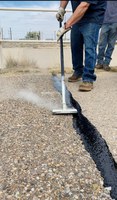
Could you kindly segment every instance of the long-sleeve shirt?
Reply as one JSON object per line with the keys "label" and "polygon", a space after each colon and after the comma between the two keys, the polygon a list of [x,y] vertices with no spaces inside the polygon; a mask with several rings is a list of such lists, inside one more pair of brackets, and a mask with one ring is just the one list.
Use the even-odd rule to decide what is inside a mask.
{"label": "long-sleeve shirt", "polygon": [[104,19],[104,15],[106,7],[106,0],[74,0],[76,1],[71,0],[72,8],[73,12],[74,12],[78,5],[82,2],[86,2],[90,3],[90,5],[88,9],[83,17],[78,23],[88,23],[92,22],[93,23],[102,24]]}

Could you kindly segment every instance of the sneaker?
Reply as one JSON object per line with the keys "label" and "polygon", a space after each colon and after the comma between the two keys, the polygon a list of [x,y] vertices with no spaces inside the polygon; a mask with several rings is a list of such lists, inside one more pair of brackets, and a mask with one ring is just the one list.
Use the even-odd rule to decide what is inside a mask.
{"label": "sneaker", "polygon": [[81,82],[81,84],[79,86],[79,91],[91,91],[93,88],[93,82]]}
{"label": "sneaker", "polygon": [[110,71],[111,67],[110,69],[109,65],[105,65],[107,64],[103,65],[103,69],[106,71]]}
{"label": "sneaker", "polygon": [[103,69],[103,65],[102,64],[98,64],[94,67],[97,69]]}
{"label": "sneaker", "polygon": [[73,72],[72,77],[71,75],[68,79],[68,82],[75,82],[81,79],[82,77],[82,75],[75,75]]}

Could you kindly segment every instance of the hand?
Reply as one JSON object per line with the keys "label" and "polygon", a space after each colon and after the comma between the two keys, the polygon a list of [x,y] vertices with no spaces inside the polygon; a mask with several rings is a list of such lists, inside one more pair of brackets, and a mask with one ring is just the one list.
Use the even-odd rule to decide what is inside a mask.
{"label": "hand", "polygon": [[64,18],[64,15],[66,12],[64,8],[60,7],[56,15],[56,18],[57,20],[62,22]]}
{"label": "hand", "polygon": [[57,31],[57,41],[59,41],[62,36],[71,29],[71,27],[67,28],[64,27],[66,26],[62,27]]}

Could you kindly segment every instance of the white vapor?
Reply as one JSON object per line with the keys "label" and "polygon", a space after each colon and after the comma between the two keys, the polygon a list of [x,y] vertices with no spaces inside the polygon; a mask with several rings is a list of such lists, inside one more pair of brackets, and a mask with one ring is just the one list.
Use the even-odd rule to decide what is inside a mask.
{"label": "white vapor", "polygon": [[47,99],[41,97],[35,93],[31,91],[26,89],[24,89],[20,90],[17,94],[17,98],[20,99],[21,99],[27,102],[34,104],[39,107],[44,108],[48,109],[46,110],[51,110],[57,107],[58,107],[58,105],[53,103],[53,102],[50,101],[50,97],[49,99],[45,98]]}

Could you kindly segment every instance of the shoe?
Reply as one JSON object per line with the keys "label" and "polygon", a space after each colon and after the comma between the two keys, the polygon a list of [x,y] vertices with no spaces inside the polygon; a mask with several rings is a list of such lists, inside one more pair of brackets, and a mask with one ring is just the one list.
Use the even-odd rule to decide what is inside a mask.
{"label": "shoe", "polygon": [[103,69],[106,71],[110,71],[112,69],[108,66],[110,65],[105,65],[107,64],[103,65]]}
{"label": "shoe", "polygon": [[93,82],[87,82],[83,81],[79,86],[79,91],[91,91],[93,88]]}
{"label": "shoe", "polygon": [[71,75],[68,79],[68,82],[75,82],[81,79],[82,77],[82,75],[75,75],[73,72],[72,77]]}
{"label": "shoe", "polygon": [[98,64],[94,67],[97,69],[103,69],[103,65],[102,64]]}

